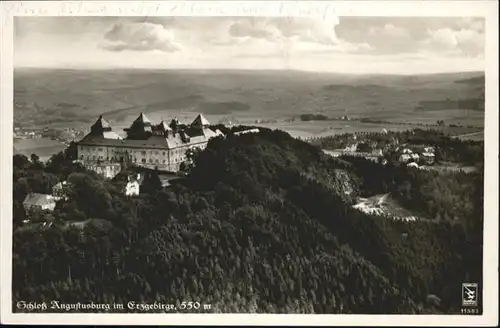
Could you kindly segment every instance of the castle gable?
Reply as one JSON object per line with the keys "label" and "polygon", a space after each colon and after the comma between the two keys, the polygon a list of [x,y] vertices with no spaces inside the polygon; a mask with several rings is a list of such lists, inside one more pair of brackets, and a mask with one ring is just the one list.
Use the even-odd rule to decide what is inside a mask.
{"label": "castle gable", "polygon": [[104,132],[111,132],[112,130],[112,128],[110,124],[100,115],[96,122],[91,126],[91,133],[95,135],[100,135],[102,136]]}
{"label": "castle gable", "polygon": [[193,121],[191,124],[192,126],[201,127],[209,126],[210,124],[210,122],[202,115],[204,114],[199,114]]}

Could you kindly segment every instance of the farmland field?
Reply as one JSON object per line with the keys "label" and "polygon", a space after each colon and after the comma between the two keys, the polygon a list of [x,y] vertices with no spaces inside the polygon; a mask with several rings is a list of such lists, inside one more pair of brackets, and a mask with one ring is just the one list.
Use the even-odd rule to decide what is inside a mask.
{"label": "farmland field", "polygon": [[[88,128],[101,113],[120,134],[142,110],[152,121],[169,120],[175,117],[188,122],[201,112],[213,123],[230,122],[237,124],[257,125],[282,129],[296,136],[321,136],[350,132],[412,129],[417,124],[433,124],[442,119],[446,126],[453,124],[480,127],[484,127],[484,112],[478,104],[484,95],[484,74],[480,72],[407,76],[377,75],[352,75],[313,73],[294,71],[237,71],[225,70],[217,71],[163,70],[114,70],[16,69],[14,77],[14,123],[26,129],[47,127],[60,128]],[[303,114],[319,114],[329,117],[348,116],[352,118],[368,118],[393,124],[364,123],[353,121],[286,121]],[[49,153],[61,145],[45,145],[43,141],[31,140],[36,144],[29,147],[15,145],[19,151],[26,152],[36,149]],[[477,128],[461,128],[456,134],[466,134],[478,132]],[[474,138],[481,138],[479,134],[470,136]],[[459,108],[447,108],[456,104]]]}
{"label": "farmland field", "polygon": [[39,156],[42,161],[46,161],[51,156],[61,151],[65,148],[65,145],[59,141],[53,140],[46,138],[42,138],[38,139],[14,139],[14,153],[24,155],[28,157],[35,152]]}
{"label": "farmland field", "polygon": [[213,71],[141,70],[78,70],[16,69],[14,80],[15,121],[24,124],[79,124],[92,121],[98,115],[105,114],[108,119],[123,121],[130,115],[134,116],[139,112],[154,113],[163,112],[170,117],[181,112],[202,112],[206,115],[221,117],[252,118],[260,119],[281,118],[306,113],[320,113],[330,116],[342,115],[359,116],[369,116],[374,119],[412,122],[442,119],[458,121],[466,125],[469,120],[480,120],[485,111],[463,108],[457,109],[444,107],[440,110],[420,108],[418,103],[451,99],[477,99],[484,91],[484,82],[462,83],[464,79],[476,76],[482,77],[484,73],[466,73],[408,76],[373,75],[365,76],[311,73],[294,71]]}

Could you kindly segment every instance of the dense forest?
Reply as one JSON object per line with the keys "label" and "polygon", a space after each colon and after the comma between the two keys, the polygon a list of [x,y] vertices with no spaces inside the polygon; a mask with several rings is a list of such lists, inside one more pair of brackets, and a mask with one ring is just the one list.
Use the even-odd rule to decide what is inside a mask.
{"label": "dense forest", "polygon": [[[458,313],[461,306],[461,283],[482,281],[483,172],[449,173],[415,170],[400,166],[373,163],[360,158],[330,158],[316,146],[294,139],[284,132],[261,129],[260,133],[212,139],[205,151],[192,153],[192,164],[185,166],[185,177],[164,190],[153,173],[144,182],[139,196],[125,197],[120,189],[124,179],[106,180],[72,162],[71,149],[55,156],[45,165],[35,157],[14,156],[13,310],[17,301],[98,303],[157,302],[175,304],[192,301],[211,305],[210,309],[200,309],[194,312],[317,313],[364,313],[368,314],[413,313]],[[394,221],[384,217],[367,215],[352,208],[355,198],[389,191],[409,209],[417,212],[429,219],[415,222]],[[52,213],[25,213],[22,203],[28,192],[50,193],[52,186],[63,180],[69,181],[68,200],[60,200]],[[55,223],[48,227],[24,225],[27,215],[32,222],[50,220]],[[67,221],[87,222],[81,226],[66,225]]]}

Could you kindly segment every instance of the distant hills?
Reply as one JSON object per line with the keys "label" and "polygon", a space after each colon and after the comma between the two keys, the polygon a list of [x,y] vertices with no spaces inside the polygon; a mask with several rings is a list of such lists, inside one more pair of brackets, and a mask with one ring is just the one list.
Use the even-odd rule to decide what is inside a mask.
{"label": "distant hills", "polygon": [[[308,113],[320,113],[331,116],[344,115],[375,116],[379,118],[400,117],[411,118],[417,105],[448,100],[459,101],[469,107],[468,99],[480,99],[484,92],[484,72],[474,72],[407,76],[395,75],[354,75],[289,71],[268,71],[232,70],[210,71],[178,70],[83,70],[16,69],[14,79],[14,120],[25,125],[44,125],[62,124],[82,126],[101,114],[105,114],[112,122],[141,111],[169,116],[184,112],[201,112],[207,115],[232,115],[238,118],[242,115],[256,119],[281,118]],[[478,108],[477,104],[471,104],[471,109]]]}

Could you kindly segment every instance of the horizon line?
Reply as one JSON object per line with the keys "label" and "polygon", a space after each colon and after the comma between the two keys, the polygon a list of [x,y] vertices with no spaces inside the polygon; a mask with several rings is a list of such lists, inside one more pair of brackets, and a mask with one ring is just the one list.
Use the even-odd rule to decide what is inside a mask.
{"label": "horizon line", "polygon": [[338,75],[367,76],[418,76],[432,75],[461,74],[485,74],[487,70],[471,70],[449,71],[436,72],[410,73],[394,73],[346,72],[322,71],[291,69],[274,68],[264,69],[238,68],[164,68],[142,67],[76,67],[51,67],[19,66],[17,67],[13,67],[14,72],[16,69],[25,70],[50,70],[83,71],[124,71],[128,70],[147,71],[216,71],[234,71],[257,72],[277,71],[278,72],[289,72],[332,75]]}

